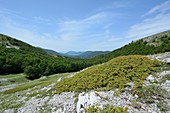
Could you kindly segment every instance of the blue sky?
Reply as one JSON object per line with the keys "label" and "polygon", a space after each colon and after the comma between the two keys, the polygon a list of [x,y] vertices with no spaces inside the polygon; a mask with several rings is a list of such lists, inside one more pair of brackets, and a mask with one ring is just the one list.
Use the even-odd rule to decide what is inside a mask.
{"label": "blue sky", "polygon": [[132,41],[132,40],[136,40],[142,37],[147,36],[167,30],[170,30],[170,0],[0,0],[0,33],[6,34],[13,37],[31,44],[35,46],[51,49],[61,52],[65,52],[73,50],[76,51],[99,50],[113,50],[122,46]]}

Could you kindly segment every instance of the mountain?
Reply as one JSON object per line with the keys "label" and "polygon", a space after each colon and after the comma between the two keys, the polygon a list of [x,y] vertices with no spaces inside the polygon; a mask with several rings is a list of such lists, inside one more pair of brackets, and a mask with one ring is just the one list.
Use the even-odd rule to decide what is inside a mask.
{"label": "mountain", "polygon": [[73,57],[78,56],[84,52],[82,52],[70,51],[69,52],[63,53],[61,53],[65,56],[69,56]]}
{"label": "mountain", "polygon": [[163,32],[150,36],[134,41],[133,41],[130,43],[109,53],[107,54],[100,55],[90,59],[92,64],[98,64],[109,61],[110,60],[113,58],[120,56],[131,55],[136,55],[134,54],[142,55],[146,55],[153,54],[162,53],[170,51],[170,30]]}
{"label": "mountain", "polygon": [[109,53],[111,51],[87,51],[85,52],[84,52],[76,57],[80,58],[92,58],[96,56]]}
{"label": "mountain", "polygon": [[109,53],[111,51],[89,51],[81,52],[69,51],[69,52],[61,54],[62,55],[76,58],[81,58],[85,59],[92,58],[96,56]]}
{"label": "mountain", "polygon": [[7,74],[22,73],[24,72],[27,76],[27,78],[32,79],[36,79],[41,77],[42,76],[47,76],[53,74],[67,72],[78,71],[91,65],[86,63],[86,61],[82,59],[80,59],[65,57],[57,55],[57,57],[52,55],[47,54],[44,50],[40,48],[34,47],[26,43],[13,38],[2,34],[0,34],[0,74]]}
{"label": "mountain", "polygon": [[45,52],[51,55],[61,55],[61,54],[53,50],[49,49],[43,49]]}
{"label": "mountain", "polygon": [[0,47],[13,48],[18,50],[22,50],[28,52],[35,52],[45,54],[47,53],[43,50],[37,47],[31,46],[31,45],[16,39],[6,35],[0,34]]}

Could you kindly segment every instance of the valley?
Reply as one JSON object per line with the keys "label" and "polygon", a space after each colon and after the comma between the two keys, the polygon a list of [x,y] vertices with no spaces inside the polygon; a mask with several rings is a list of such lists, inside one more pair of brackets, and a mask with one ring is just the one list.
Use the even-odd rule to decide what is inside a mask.
{"label": "valley", "polygon": [[150,1],[146,0],[48,0],[0,0],[0,113],[170,113],[170,0],[154,0]]}
{"label": "valley", "polygon": [[170,34],[168,30],[164,32],[160,33],[134,41],[120,48],[105,54],[95,56],[91,58],[73,58],[61,55],[51,50],[46,50],[32,46],[26,43],[5,35],[0,35],[0,86],[0,112],[5,113],[135,113],[166,113],[170,112],[170,89],[169,91],[170,83]]}
{"label": "valley", "polygon": [[[83,70],[79,72],[57,74],[45,77],[32,81],[25,78],[25,74],[16,74],[6,75],[1,76],[0,81],[1,79],[0,86],[0,112],[9,113],[50,113],[48,112],[55,113],[63,113],[67,112],[70,113],[83,112],[86,110],[87,113],[90,113],[95,110],[95,111],[105,113],[104,111],[115,110],[116,113],[127,112],[131,113],[134,112],[147,112],[145,113],[169,112],[170,110],[170,89],[169,91],[170,83],[170,68],[169,61],[170,53],[163,53],[165,54],[152,55],[146,56],[152,59],[156,59],[165,62],[166,65],[161,66],[157,71],[156,74],[148,75],[144,81],[141,88],[138,89],[138,93],[132,94],[135,86],[133,82],[129,82],[122,93],[119,89],[107,91],[103,91],[93,90],[77,92],[64,92],[57,95],[56,85],[60,82],[65,78],[73,77],[80,73],[87,71],[88,69]],[[80,109],[82,105],[84,109]],[[109,107],[114,105],[114,108]],[[97,106],[99,107],[92,107]]]}

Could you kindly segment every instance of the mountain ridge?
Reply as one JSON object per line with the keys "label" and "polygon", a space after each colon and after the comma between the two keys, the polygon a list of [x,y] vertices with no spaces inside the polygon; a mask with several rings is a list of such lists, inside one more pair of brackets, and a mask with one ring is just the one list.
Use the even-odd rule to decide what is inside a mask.
{"label": "mountain ridge", "polygon": [[77,58],[83,58],[87,59],[92,58],[96,56],[109,53],[111,51],[88,51],[80,52],[72,51],[68,51],[70,52],[63,53],[60,55],[67,56]]}
{"label": "mountain ridge", "polygon": [[167,31],[166,31],[159,33],[146,37],[139,39],[123,46],[119,48],[114,50],[107,54],[95,56],[95,57],[91,59],[91,62],[96,63],[94,64],[103,63],[112,59],[113,58],[120,56],[131,55],[136,55],[134,54],[142,55],[146,55],[153,54],[162,53],[170,51],[170,30],[169,30]]}
{"label": "mountain ridge", "polygon": [[3,34],[0,34],[0,47],[12,48],[17,49],[18,49],[29,52],[36,52],[44,54],[46,54],[46,52],[40,48],[36,47],[33,46],[27,43],[14,38]]}

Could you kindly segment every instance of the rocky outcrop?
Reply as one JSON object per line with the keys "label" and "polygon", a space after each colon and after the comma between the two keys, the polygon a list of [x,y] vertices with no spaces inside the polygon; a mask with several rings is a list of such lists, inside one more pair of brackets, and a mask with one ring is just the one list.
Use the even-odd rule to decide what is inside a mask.
{"label": "rocky outcrop", "polygon": [[152,58],[150,59],[155,59],[163,62],[170,63],[170,52],[168,52],[166,53],[153,55],[149,55],[146,57]]}

